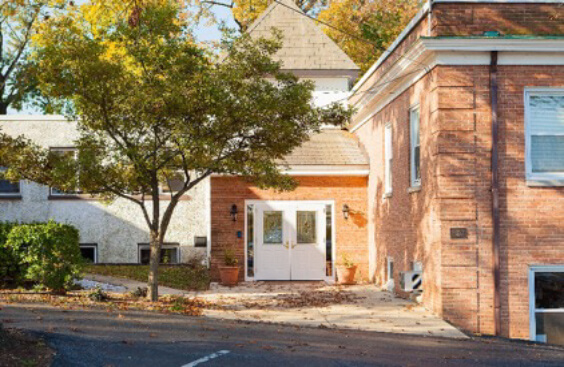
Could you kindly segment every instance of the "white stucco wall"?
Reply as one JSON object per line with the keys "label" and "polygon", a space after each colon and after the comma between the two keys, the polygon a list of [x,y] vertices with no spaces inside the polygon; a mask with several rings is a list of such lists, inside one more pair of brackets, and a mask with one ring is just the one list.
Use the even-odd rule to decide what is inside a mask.
{"label": "white stucco wall", "polygon": [[[20,184],[21,200],[3,200],[0,196],[0,221],[19,221],[24,222],[53,220],[71,224],[80,230],[81,243],[98,243],[98,262],[108,262],[133,263],[138,262],[138,243],[147,243],[149,239],[147,227],[140,208],[136,204],[124,199],[117,199],[111,205],[94,200],[48,200],[50,188],[23,180]],[[186,261],[196,252],[205,254],[206,248],[194,248],[194,236],[208,236],[209,220],[209,180],[205,180],[188,193],[190,200],[181,201],[176,208],[165,241],[179,243],[180,247],[181,261]],[[61,117],[34,117],[26,116],[19,117],[8,116],[0,118],[0,130],[13,136],[23,135],[44,147],[73,147],[73,141],[78,137],[74,122],[69,122]],[[163,211],[168,202],[162,202]]]}

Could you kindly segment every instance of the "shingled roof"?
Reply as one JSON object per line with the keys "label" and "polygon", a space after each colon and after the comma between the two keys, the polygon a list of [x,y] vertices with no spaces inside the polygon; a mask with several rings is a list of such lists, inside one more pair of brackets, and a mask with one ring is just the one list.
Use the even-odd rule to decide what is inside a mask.
{"label": "shingled roof", "polygon": [[281,163],[286,165],[293,169],[300,167],[305,168],[314,166],[323,168],[348,166],[349,168],[360,169],[367,169],[369,163],[367,157],[355,136],[347,131],[339,129],[324,129],[317,133],[313,134],[309,140],[296,148],[291,154],[287,155]]}
{"label": "shingled roof", "polygon": [[282,68],[288,70],[339,70],[358,71],[359,67],[333,42],[313,20],[305,16],[302,10],[291,0],[274,0],[271,4],[249,28],[248,32],[253,36],[259,36],[270,37],[272,28],[276,28],[282,32],[283,38],[283,45],[276,55],[276,59],[282,62]]}

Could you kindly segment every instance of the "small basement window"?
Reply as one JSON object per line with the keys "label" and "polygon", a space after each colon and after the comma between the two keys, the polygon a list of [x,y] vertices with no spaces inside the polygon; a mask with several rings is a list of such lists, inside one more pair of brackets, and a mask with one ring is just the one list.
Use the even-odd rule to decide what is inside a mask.
{"label": "small basement window", "polygon": [[547,343],[560,345],[564,345],[564,265],[562,266],[544,266],[532,267],[530,271],[529,285],[530,293],[530,330],[531,340]]}
{"label": "small basement window", "polygon": [[[160,258],[160,264],[176,264],[180,262],[180,252],[178,243],[164,243],[161,249]],[[150,245],[147,243],[139,243],[139,263],[147,266],[150,262]]]}
{"label": "small basement window", "polygon": [[81,243],[80,246],[80,251],[83,258],[87,263],[91,263],[93,264],[97,263],[97,244],[93,243]]}
{"label": "small basement window", "polygon": [[0,167],[0,195],[3,196],[19,195],[20,193],[20,186],[19,182],[12,182],[3,178],[4,173],[8,170],[4,167]]}

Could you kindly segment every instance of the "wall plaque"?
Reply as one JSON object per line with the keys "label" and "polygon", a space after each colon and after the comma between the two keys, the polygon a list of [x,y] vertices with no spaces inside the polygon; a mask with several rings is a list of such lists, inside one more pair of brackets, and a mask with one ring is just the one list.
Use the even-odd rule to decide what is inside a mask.
{"label": "wall plaque", "polygon": [[451,239],[467,239],[468,237],[468,229],[466,228],[450,228],[450,235]]}

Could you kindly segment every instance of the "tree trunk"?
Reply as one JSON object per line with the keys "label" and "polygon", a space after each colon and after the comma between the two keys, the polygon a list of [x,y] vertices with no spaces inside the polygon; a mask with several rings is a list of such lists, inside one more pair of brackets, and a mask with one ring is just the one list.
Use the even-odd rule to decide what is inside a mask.
{"label": "tree trunk", "polygon": [[7,115],[8,104],[6,104],[2,102],[0,102],[0,115]]}
{"label": "tree trunk", "polygon": [[148,287],[148,291],[147,295],[148,299],[152,302],[158,301],[158,273],[160,258],[160,253],[162,245],[159,234],[155,231],[151,231],[150,240],[150,261],[149,268]]}

